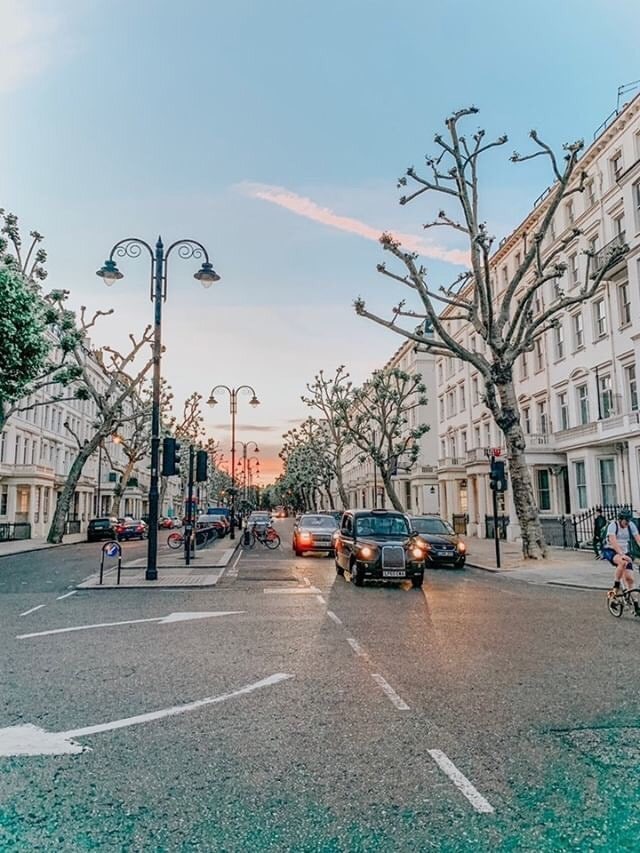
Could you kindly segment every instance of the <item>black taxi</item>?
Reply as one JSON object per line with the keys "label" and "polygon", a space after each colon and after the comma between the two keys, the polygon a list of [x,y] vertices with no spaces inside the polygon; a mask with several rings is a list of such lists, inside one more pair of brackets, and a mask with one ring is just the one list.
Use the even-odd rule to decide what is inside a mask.
{"label": "black taxi", "polygon": [[335,562],[338,575],[349,573],[352,582],[357,586],[362,586],[365,580],[394,581],[409,579],[415,588],[422,587],[428,547],[412,530],[407,516],[396,510],[345,510],[335,542]]}

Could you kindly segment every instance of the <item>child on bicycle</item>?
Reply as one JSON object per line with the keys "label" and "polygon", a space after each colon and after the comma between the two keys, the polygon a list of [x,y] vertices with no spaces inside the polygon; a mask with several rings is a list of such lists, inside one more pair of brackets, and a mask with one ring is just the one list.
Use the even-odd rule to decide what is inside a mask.
{"label": "child on bicycle", "polygon": [[[640,534],[632,519],[632,512],[628,509],[620,509],[617,515],[617,521],[612,521],[607,528],[606,543],[602,552],[603,558],[608,560],[615,568],[614,586],[609,592],[610,597],[619,595],[621,590],[621,581],[624,580],[627,589],[633,589],[633,561],[631,555],[631,536],[640,547]],[[640,616],[640,605],[634,597],[633,603],[636,614]]]}

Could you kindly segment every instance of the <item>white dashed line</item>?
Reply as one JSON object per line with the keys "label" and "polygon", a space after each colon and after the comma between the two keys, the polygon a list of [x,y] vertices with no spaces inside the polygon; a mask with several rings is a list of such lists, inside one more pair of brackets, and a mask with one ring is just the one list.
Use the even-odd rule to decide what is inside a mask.
{"label": "white dashed line", "polygon": [[493,813],[494,809],[490,803],[484,798],[467,778],[462,774],[442,751],[435,749],[430,749],[428,752],[441,769],[451,780],[478,812],[485,813]]}
{"label": "white dashed line", "polygon": [[353,638],[347,637],[347,641],[356,655],[364,658],[368,658],[367,654],[357,641]]}
{"label": "white dashed line", "polygon": [[337,624],[341,625],[343,624],[341,619],[332,611],[331,610],[327,610],[327,616],[331,619]]}
{"label": "white dashed line", "polygon": [[76,594],[77,590],[72,590],[74,591],[69,592],[58,597],[57,598],[56,600],[61,600],[69,597],[75,594]]}
{"label": "white dashed line", "polygon": [[410,708],[407,703],[403,700],[380,674],[372,673],[371,676],[375,682],[379,685],[395,707],[399,710],[405,711],[410,710]]}
{"label": "white dashed line", "polygon": [[25,616],[30,614],[46,606],[45,604],[40,604],[20,614],[20,616]]}
{"label": "white dashed line", "polygon": [[309,587],[297,588],[289,589],[285,588],[281,589],[265,589],[262,591],[266,594],[300,595],[301,594],[317,594],[321,591],[315,587],[311,586]]}
{"label": "white dashed line", "polygon": [[316,595],[317,600],[324,605],[326,602],[322,595]]}

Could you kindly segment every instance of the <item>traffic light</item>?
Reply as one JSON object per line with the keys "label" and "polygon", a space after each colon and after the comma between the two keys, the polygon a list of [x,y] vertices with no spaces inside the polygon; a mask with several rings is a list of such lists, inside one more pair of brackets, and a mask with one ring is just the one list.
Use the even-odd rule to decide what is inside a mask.
{"label": "traffic light", "polygon": [[196,482],[205,482],[207,478],[208,454],[206,450],[198,450],[196,454]]}
{"label": "traffic light", "polygon": [[504,492],[507,488],[507,478],[504,461],[498,459],[492,458],[490,472],[490,488],[499,492]]}
{"label": "traffic light", "polygon": [[180,445],[174,437],[166,437],[163,441],[162,476],[173,476],[179,474],[180,458],[179,453],[180,449]]}

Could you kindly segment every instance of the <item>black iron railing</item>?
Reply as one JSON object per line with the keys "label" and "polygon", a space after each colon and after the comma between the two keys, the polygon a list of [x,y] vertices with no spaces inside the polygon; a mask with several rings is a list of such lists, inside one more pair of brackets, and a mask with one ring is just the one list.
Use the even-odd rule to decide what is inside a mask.
{"label": "black iron railing", "polygon": [[[633,510],[631,506],[627,504],[617,504],[613,505],[604,505],[600,507],[593,507],[580,514],[574,514],[572,518],[573,536],[574,543],[564,547],[589,548],[593,547],[594,539],[596,535],[596,520],[599,516],[603,516],[607,524],[611,521],[616,519],[618,512],[623,509],[632,511],[635,520],[637,517],[637,512]],[[600,522],[601,526],[605,526],[604,522]]]}
{"label": "black iron railing", "polygon": [[[500,539],[506,540],[507,527],[510,520],[508,516],[504,515],[500,515],[497,517],[498,527],[498,534]],[[495,537],[494,515],[485,515],[485,537],[488,539],[494,539]]]}
{"label": "black iron railing", "polygon": [[0,541],[8,541],[30,539],[31,537],[31,523],[0,523]]}

